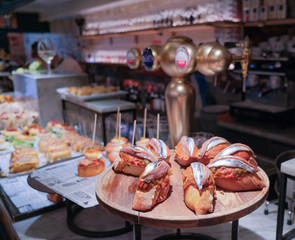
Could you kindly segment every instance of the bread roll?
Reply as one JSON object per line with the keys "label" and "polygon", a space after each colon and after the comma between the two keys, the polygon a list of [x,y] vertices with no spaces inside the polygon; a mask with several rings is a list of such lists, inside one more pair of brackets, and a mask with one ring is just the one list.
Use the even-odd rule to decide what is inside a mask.
{"label": "bread roll", "polygon": [[180,165],[184,166],[188,166],[193,162],[197,161],[198,159],[198,149],[194,142],[195,141],[191,138],[186,136],[183,136],[175,148],[175,159]]}
{"label": "bread roll", "polygon": [[137,147],[125,147],[127,148],[122,148],[119,153],[119,157],[116,160],[114,164],[114,170],[120,172],[133,175],[135,176],[139,176],[144,170],[147,165],[152,162],[156,162],[157,160],[156,158],[151,151],[145,148]]}
{"label": "bread roll", "polygon": [[188,208],[195,212],[196,215],[203,215],[209,213],[213,213],[216,199],[216,189],[214,180],[209,169],[205,165],[198,162],[194,162],[184,171],[183,176],[184,201]]}
{"label": "bread roll", "polygon": [[[151,163],[147,166],[145,170],[139,178],[137,182],[137,188],[134,199],[132,209],[140,211],[145,211],[149,210],[154,207],[158,203],[160,203],[167,199],[168,194],[170,187],[170,177],[172,173],[171,169],[167,163],[163,161],[160,161]],[[149,179],[146,181],[147,177]]]}
{"label": "bread roll", "polygon": [[214,159],[208,166],[211,170],[215,180],[216,186],[217,186],[225,190],[236,191],[242,191],[262,189],[264,187],[264,183],[257,173],[259,170],[256,166],[245,160],[237,156],[224,156]]}
{"label": "bread roll", "polygon": [[212,137],[202,144],[202,146],[199,152],[199,157],[198,161],[206,165],[208,165],[211,160],[224,149],[228,147],[230,144],[226,139],[219,137]]}
{"label": "bread roll", "polygon": [[105,165],[105,161],[101,158],[99,159],[92,160],[84,159],[79,161],[78,170],[78,176],[83,177],[88,177],[95,176],[99,174],[104,171]]}

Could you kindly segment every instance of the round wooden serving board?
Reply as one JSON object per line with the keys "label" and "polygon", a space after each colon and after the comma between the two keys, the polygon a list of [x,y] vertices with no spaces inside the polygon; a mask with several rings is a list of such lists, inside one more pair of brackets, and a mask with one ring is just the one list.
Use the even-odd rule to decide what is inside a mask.
{"label": "round wooden serving board", "polygon": [[110,167],[98,177],[95,188],[99,203],[111,213],[125,220],[138,224],[158,227],[177,228],[185,228],[200,227],[214,225],[236,220],[250,213],[259,207],[265,200],[268,194],[269,188],[269,180],[264,171],[260,169],[259,174],[266,186],[261,190],[257,191],[235,192],[228,192],[217,189],[217,198],[214,213],[198,216],[185,205],[183,197],[182,178],[182,174],[184,170],[178,163],[174,161],[174,152],[170,159],[171,166],[173,170],[170,183],[171,187],[168,197],[165,201],[157,205],[149,211],[145,212],[141,212],[132,210],[133,201],[136,189],[136,184],[138,177],[128,176],[124,174],[117,173]]}

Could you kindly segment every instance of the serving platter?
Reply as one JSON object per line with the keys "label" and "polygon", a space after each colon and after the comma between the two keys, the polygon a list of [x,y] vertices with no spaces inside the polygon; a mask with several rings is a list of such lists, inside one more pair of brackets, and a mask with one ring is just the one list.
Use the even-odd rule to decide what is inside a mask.
{"label": "serving platter", "polygon": [[65,99],[67,99],[72,100],[70,99],[78,100],[83,102],[88,101],[100,100],[105,99],[115,98],[123,96],[128,94],[128,92],[127,91],[119,90],[115,92],[105,93],[95,93],[88,96],[83,96],[79,97],[74,94],[69,93],[67,92],[68,88],[69,87],[65,87],[63,88],[58,88],[56,91]]}
{"label": "serving platter", "polygon": [[111,166],[104,173],[100,175],[96,182],[95,189],[99,203],[111,213],[125,220],[142,225],[147,225],[157,227],[180,228],[185,228],[200,227],[220,224],[236,220],[250,213],[259,207],[266,199],[269,189],[269,180],[264,171],[260,168],[259,175],[264,181],[265,187],[261,190],[238,192],[230,192],[217,189],[217,198],[215,208],[213,213],[204,215],[197,215],[186,206],[183,199],[182,174],[185,168],[181,167],[178,163],[174,161],[174,151],[171,156],[170,161],[173,172],[170,183],[171,187],[167,199],[163,202],[155,206],[152,210],[145,212],[141,212],[132,210],[132,206],[136,188],[137,177],[130,176],[114,172]]}

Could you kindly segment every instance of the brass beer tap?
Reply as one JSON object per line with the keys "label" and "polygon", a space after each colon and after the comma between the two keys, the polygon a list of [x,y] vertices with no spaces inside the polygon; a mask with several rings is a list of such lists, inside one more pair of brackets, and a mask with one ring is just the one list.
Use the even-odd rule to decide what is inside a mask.
{"label": "brass beer tap", "polygon": [[172,78],[165,91],[165,98],[171,143],[173,149],[183,135],[190,136],[193,122],[195,107],[195,91],[193,86],[188,80],[188,76],[194,72],[199,71],[205,75],[210,76],[214,76],[227,70],[230,64],[236,62],[241,62],[242,66],[243,82],[243,91],[245,91],[245,83],[248,73],[248,69],[251,56],[250,41],[247,36],[242,43],[231,43],[232,47],[243,47],[242,56],[237,56],[229,52],[227,48],[221,45],[218,41],[214,42],[205,43],[197,47],[190,38],[183,36],[176,36],[168,39],[164,46],[158,46],[152,45],[143,50],[142,58],[138,55],[138,49],[131,49],[127,55],[127,62],[130,68],[134,69],[138,68],[141,61],[147,71],[153,71],[161,68]]}

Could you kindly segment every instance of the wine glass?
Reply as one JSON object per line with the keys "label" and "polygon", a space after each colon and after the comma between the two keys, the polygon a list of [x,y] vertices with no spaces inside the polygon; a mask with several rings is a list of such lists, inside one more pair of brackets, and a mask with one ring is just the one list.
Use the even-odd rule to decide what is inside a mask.
{"label": "wine glass", "polygon": [[48,74],[50,74],[52,73],[51,68],[51,62],[55,55],[55,50],[53,42],[51,38],[45,38],[38,41],[38,54],[40,58],[41,58],[47,63],[48,67]]}

